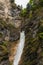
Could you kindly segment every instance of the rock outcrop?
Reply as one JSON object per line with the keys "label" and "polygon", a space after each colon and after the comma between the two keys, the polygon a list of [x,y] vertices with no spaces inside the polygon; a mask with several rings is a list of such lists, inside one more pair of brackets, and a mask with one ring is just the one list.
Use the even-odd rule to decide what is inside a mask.
{"label": "rock outcrop", "polygon": [[[18,44],[14,42],[19,39],[20,35],[21,27],[20,29],[21,23],[21,18],[19,14],[20,14],[21,9],[14,4],[16,3],[9,1],[11,0],[2,0],[4,1],[0,0],[0,65],[10,65],[9,58],[10,53],[10,49],[12,46],[13,43],[13,45]],[[10,46],[10,45],[11,45],[11,46]]]}

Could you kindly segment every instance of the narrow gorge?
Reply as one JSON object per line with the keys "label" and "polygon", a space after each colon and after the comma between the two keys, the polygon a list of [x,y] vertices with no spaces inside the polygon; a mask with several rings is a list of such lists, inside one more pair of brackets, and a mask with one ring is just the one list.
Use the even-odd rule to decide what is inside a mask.
{"label": "narrow gorge", "polygon": [[28,2],[26,8],[23,9],[22,6],[17,5],[19,6],[17,6],[14,0],[0,0],[0,65],[43,65],[43,0],[30,0],[29,4]]}

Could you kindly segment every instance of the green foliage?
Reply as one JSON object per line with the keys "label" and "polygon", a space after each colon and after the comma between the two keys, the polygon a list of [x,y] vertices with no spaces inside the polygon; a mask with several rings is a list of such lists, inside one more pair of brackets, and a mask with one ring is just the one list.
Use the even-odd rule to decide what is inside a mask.
{"label": "green foliage", "polygon": [[9,44],[9,42],[5,41],[3,41],[2,44],[7,47]]}
{"label": "green foliage", "polygon": [[7,52],[7,48],[3,45],[0,45],[0,49],[1,47],[3,49],[3,53]]}
{"label": "green foliage", "polygon": [[30,4],[33,5],[33,0],[30,0]]}
{"label": "green foliage", "polygon": [[25,9],[24,8],[21,12],[21,16],[24,17],[27,15],[27,10]]}
{"label": "green foliage", "polygon": [[[25,63],[26,63],[26,65],[30,64],[29,65],[35,65],[36,62],[37,62],[38,58],[41,58],[43,54],[42,48],[43,49],[43,20],[42,19],[43,19],[43,12],[42,11],[43,11],[43,8],[42,8],[43,5],[42,3],[43,3],[43,0],[41,0],[39,1],[39,0],[30,0],[30,3],[27,4],[26,12],[22,11],[23,15],[25,15],[25,20],[24,21],[25,22],[25,20],[28,20],[28,21],[26,21],[26,22],[30,22],[26,25],[26,23],[25,24],[26,26],[24,28],[26,28],[26,45],[25,48],[26,50],[24,54],[26,56],[27,55],[27,57],[25,57],[26,58],[28,57],[28,54],[30,58],[27,60],[27,62],[25,62],[25,60],[24,61]],[[29,17],[27,17],[29,13]],[[39,63],[39,65],[43,65]],[[41,52],[40,52],[40,49],[41,49]],[[37,55],[34,55],[34,53]],[[28,13],[27,15],[26,13]],[[31,23],[33,24],[31,25]],[[33,56],[31,56],[33,54]],[[35,58],[35,56],[37,57]],[[26,54],[27,51],[27,54]],[[25,64],[22,64],[25,65]],[[28,27],[28,26],[30,26]],[[30,27],[30,29],[29,28]],[[30,31],[30,30],[32,30]],[[29,33],[29,32],[31,32]],[[39,60],[40,61],[40,59]],[[29,62],[27,63],[27,62]],[[36,3],[37,2],[37,3]],[[28,10],[28,11],[27,11]],[[26,15],[25,15],[26,14]],[[27,17],[27,18],[26,18]],[[28,34],[28,35],[27,35]],[[35,36],[34,35],[35,35]],[[26,49],[27,48],[27,49]],[[37,54],[36,53],[37,53]],[[39,55],[39,56],[38,55]],[[33,58],[33,59],[32,58]],[[32,59],[32,60],[31,60]],[[36,64],[37,65],[37,64]]]}
{"label": "green foliage", "polygon": [[31,6],[30,3],[28,3],[26,8],[28,12],[31,10]]}
{"label": "green foliage", "polygon": [[42,6],[43,8],[43,0],[39,0],[40,2],[39,1],[40,6]]}
{"label": "green foliage", "polygon": [[32,5],[32,8],[31,8],[33,11],[37,9],[39,7],[36,5]]}
{"label": "green foliage", "polygon": [[39,33],[38,31],[39,35],[39,36],[42,40],[43,38],[43,26],[40,26],[39,29]]}
{"label": "green foliage", "polygon": [[4,22],[1,18],[0,20],[0,26],[5,27],[6,27],[7,24],[5,20]]}
{"label": "green foliage", "polygon": [[2,32],[1,34],[0,32],[0,39],[3,35]]}
{"label": "green foliage", "polygon": [[39,33],[39,36],[42,40],[43,38],[43,32],[41,33]]}
{"label": "green foliage", "polygon": [[43,26],[40,26],[39,29],[40,32],[43,32]]}

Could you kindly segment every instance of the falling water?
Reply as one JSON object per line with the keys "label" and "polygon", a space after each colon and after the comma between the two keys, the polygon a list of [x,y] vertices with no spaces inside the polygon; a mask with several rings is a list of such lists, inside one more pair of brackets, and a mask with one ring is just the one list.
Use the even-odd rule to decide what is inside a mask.
{"label": "falling water", "polygon": [[13,64],[14,65],[18,65],[21,58],[21,56],[23,52],[24,45],[25,41],[25,32],[23,30],[20,34],[20,41],[18,45],[17,52],[14,58],[15,58]]}

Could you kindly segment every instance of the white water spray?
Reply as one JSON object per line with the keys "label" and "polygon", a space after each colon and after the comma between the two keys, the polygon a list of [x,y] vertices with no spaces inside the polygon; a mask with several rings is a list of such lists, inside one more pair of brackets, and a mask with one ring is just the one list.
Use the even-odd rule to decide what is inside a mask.
{"label": "white water spray", "polygon": [[21,56],[23,52],[24,45],[25,41],[25,32],[23,30],[20,34],[20,41],[18,45],[17,52],[14,58],[15,58],[13,64],[14,65],[18,65],[21,58]]}

